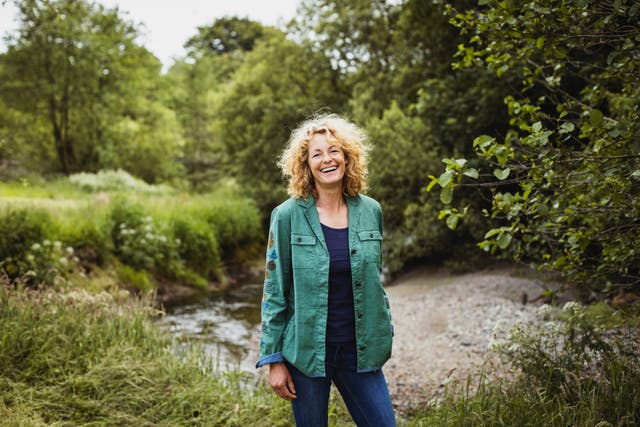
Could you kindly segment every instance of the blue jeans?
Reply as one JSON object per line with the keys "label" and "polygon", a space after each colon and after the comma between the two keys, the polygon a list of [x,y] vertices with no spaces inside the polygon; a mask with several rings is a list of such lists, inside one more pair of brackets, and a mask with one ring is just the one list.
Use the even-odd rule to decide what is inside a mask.
{"label": "blue jeans", "polygon": [[328,425],[328,405],[331,382],[335,384],[357,426],[368,426],[385,427],[396,426],[394,413],[387,385],[382,370],[362,373],[357,373],[357,357],[354,343],[336,344],[327,343],[325,364],[326,368],[326,377],[307,377],[292,365],[285,361],[294,382],[297,398],[291,401],[296,427],[324,427]]}

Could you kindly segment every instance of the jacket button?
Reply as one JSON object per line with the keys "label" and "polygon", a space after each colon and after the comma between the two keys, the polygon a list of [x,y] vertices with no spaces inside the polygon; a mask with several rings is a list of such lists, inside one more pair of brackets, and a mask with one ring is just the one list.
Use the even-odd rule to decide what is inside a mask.
{"label": "jacket button", "polygon": [[358,319],[361,319],[363,315],[360,311],[357,315]]}
{"label": "jacket button", "polygon": [[300,243],[302,239],[299,237],[297,239],[298,244],[299,243]]}
{"label": "jacket button", "polygon": [[372,232],[370,235],[370,238],[373,238],[374,236]]}
{"label": "jacket button", "polygon": [[355,283],[356,287],[360,287],[361,285],[361,283],[362,282],[358,281]]}
{"label": "jacket button", "polygon": [[366,346],[365,348],[365,345],[361,345],[357,348],[361,351],[365,350]]}
{"label": "jacket button", "polygon": [[358,252],[357,251],[356,249],[352,249],[351,254],[354,255]]}

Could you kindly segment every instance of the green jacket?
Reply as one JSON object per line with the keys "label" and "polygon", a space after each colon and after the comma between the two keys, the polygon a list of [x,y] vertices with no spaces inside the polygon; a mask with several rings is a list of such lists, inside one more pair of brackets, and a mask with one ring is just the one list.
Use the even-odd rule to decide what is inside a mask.
{"label": "green jacket", "polygon": [[[306,199],[289,199],[274,209],[271,216],[262,305],[262,323],[259,360],[257,366],[286,360],[308,376],[325,376],[325,340],[328,304],[329,255],[313,197]],[[383,220],[380,205],[370,197],[358,195],[346,198],[348,211],[350,257],[355,314],[355,329],[358,371],[363,372],[379,369],[390,358],[393,334],[388,300],[380,281]]]}

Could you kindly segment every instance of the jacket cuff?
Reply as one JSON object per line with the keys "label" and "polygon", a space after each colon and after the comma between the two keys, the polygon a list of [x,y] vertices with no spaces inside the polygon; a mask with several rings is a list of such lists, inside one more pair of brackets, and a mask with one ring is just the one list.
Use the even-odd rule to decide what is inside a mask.
{"label": "jacket cuff", "polygon": [[257,368],[258,368],[267,364],[284,362],[284,359],[281,352],[279,352],[264,357],[257,362],[256,367]]}

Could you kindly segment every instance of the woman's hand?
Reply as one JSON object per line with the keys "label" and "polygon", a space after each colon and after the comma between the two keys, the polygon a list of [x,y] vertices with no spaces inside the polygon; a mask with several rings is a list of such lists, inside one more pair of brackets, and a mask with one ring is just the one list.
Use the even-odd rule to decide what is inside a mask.
{"label": "woman's hand", "polygon": [[276,394],[280,397],[286,400],[296,399],[295,388],[291,375],[284,363],[271,363],[269,375],[270,377],[270,385]]}

